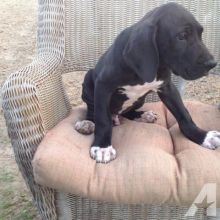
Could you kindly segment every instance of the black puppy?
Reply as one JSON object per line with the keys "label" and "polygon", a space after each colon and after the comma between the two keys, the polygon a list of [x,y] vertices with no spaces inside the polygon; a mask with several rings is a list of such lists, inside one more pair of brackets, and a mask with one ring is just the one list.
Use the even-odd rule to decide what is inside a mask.
{"label": "black puppy", "polygon": [[88,106],[87,121],[76,122],[76,130],[83,132],[82,130],[86,125],[89,130],[88,134],[93,131],[95,122],[95,139],[90,151],[90,156],[98,162],[106,163],[112,160],[116,157],[116,152],[111,144],[112,130],[112,116],[116,119],[119,114],[130,119],[141,118],[151,116],[151,121],[154,121],[155,117],[151,112],[146,114],[137,110],[143,105],[146,95],[151,91],[156,91],[162,101],[172,113],[178,122],[180,129],[185,136],[196,143],[210,149],[215,149],[220,146],[220,133],[216,131],[205,131],[197,127],[191,118],[181,99],[179,93],[171,81],[171,71],[175,74],[182,77],[187,80],[195,80],[207,74],[209,70],[215,67],[216,63],[211,55],[202,41],[202,36],[203,28],[196,20],[191,13],[178,4],[173,3],[169,3],[157,8],[145,15],[145,17],[135,24],[121,32],[113,44],[100,59],[95,68],[91,70],[86,74],[83,85],[83,92],[82,97]]}

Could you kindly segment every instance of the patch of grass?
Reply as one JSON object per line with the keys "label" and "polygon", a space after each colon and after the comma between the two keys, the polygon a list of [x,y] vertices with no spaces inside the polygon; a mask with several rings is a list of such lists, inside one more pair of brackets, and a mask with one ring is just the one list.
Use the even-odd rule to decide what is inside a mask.
{"label": "patch of grass", "polygon": [[4,195],[0,202],[0,220],[4,220],[8,219],[13,220],[31,220],[35,219],[36,216],[33,205],[26,197],[26,195],[22,195],[14,200],[12,197],[13,191],[9,197],[9,193],[6,197],[4,196],[8,194],[5,192],[4,191]]}
{"label": "patch of grass", "polygon": [[1,171],[0,169],[0,220],[30,220],[37,219],[36,216],[36,212],[30,198],[30,196],[26,191],[22,190],[20,192],[20,187],[17,183],[17,177],[14,171],[9,169],[5,166]]}
{"label": "patch of grass", "polygon": [[33,210],[33,206],[31,202],[29,202],[25,204],[25,207],[24,205],[18,213],[17,218],[17,219],[26,220],[32,220],[34,217]]}
{"label": "patch of grass", "polygon": [[14,203],[13,203],[9,201],[1,200],[0,203],[0,220],[4,220],[7,219],[7,218],[9,215],[13,206],[14,206]]}
{"label": "patch of grass", "polygon": [[0,184],[1,182],[4,183],[9,183],[13,181],[14,181],[14,175],[10,172],[4,169],[0,174]]}
{"label": "patch of grass", "polygon": [[[10,144],[10,140],[8,136],[5,128],[0,128],[0,132],[1,144],[4,145],[9,145]],[[0,123],[1,125],[1,120]]]}

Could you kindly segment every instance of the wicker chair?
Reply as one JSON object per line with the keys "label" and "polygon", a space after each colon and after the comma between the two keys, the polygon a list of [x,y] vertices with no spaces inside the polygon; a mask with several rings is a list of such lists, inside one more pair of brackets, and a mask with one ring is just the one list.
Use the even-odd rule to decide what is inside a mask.
{"label": "wicker chair", "polygon": [[[33,199],[42,219],[66,219],[88,220],[99,219],[168,219],[183,219],[188,207],[173,207],[154,205],[130,205],[105,203],[53,190],[36,184],[34,180],[31,162],[37,148],[45,133],[54,126],[68,114],[71,108],[62,83],[62,74],[68,72],[85,71],[94,66],[98,58],[111,43],[115,37],[122,29],[136,21],[152,8],[168,1],[164,0],[82,0],[39,0],[37,51],[36,57],[30,65],[10,75],[3,87],[3,109],[11,141],[19,168],[33,196]],[[219,59],[220,53],[220,6],[217,0],[210,1],[196,0],[176,0],[193,12],[204,26],[206,31],[204,35],[205,40],[212,53]],[[207,219],[205,209],[200,209],[192,219]],[[182,86],[181,79],[173,77],[180,90]],[[147,99],[154,102],[158,98],[154,95]],[[214,71],[220,70],[219,65]]]}

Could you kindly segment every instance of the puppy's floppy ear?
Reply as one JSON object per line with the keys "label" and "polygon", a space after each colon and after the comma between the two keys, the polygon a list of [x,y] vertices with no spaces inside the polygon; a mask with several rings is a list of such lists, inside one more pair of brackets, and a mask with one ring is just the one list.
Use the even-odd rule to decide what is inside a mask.
{"label": "puppy's floppy ear", "polygon": [[133,69],[141,79],[145,82],[152,82],[156,77],[157,71],[159,64],[159,58],[158,49],[156,43],[156,38],[157,26],[149,23],[147,20],[142,20],[131,27],[131,31],[130,36],[128,42],[123,51],[123,56],[126,63],[129,67]]}

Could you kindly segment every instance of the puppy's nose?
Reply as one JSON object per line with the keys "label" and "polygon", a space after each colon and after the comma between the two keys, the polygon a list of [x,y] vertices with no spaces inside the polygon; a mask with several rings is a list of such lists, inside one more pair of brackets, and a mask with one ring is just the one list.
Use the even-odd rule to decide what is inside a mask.
{"label": "puppy's nose", "polygon": [[214,68],[217,64],[217,62],[213,59],[209,59],[211,60],[206,61],[204,64],[206,68],[210,69]]}

